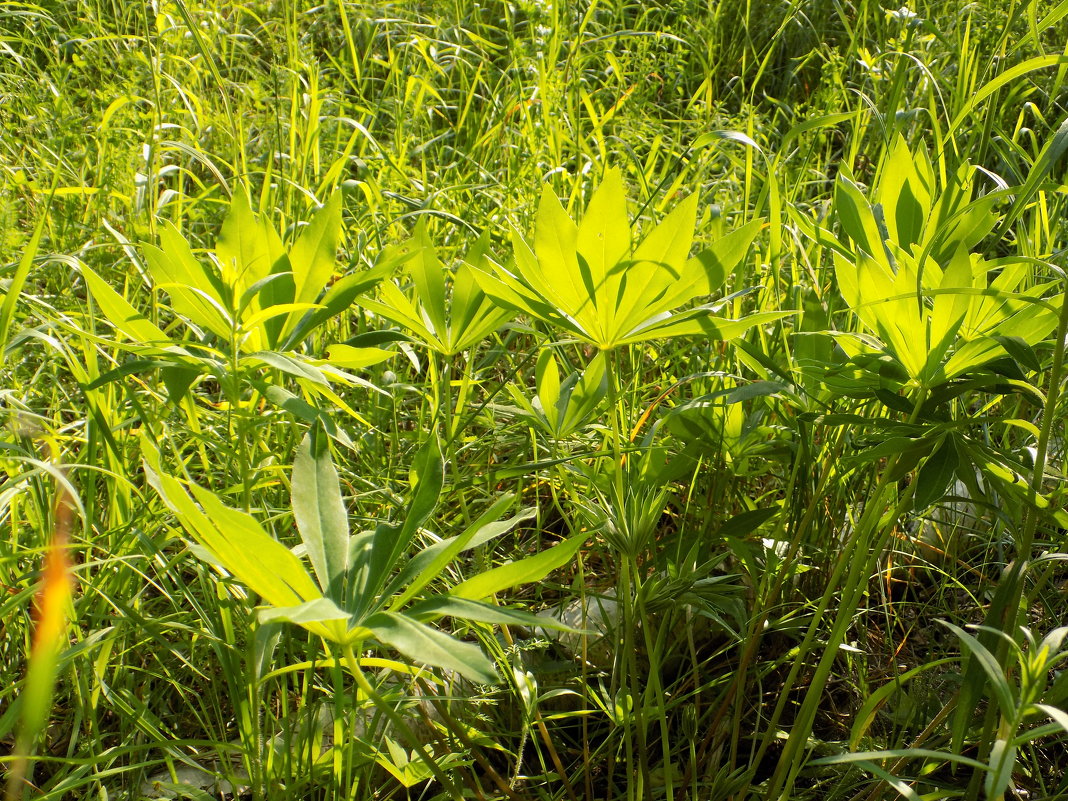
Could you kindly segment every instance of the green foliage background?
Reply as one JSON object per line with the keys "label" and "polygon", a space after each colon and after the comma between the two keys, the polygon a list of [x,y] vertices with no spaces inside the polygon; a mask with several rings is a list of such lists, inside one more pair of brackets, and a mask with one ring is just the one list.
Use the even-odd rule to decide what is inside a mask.
{"label": "green foliage background", "polygon": [[[184,765],[231,782],[256,799],[448,797],[571,798],[1062,798],[1067,794],[1064,641],[1065,470],[1063,381],[1068,2],[934,0],[905,7],[866,0],[283,2],[60,0],[0,3],[0,403],[7,419],[0,447],[0,756],[12,798],[139,798]],[[661,222],[693,245],[678,259],[675,305],[650,302],[629,330],[590,332],[638,296],[589,284],[589,308],[553,307],[556,283],[581,287],[595,228],[628,260]],[[36,592],[66,486],[79,506],[69,551],[75,582],[48,721],[32,737],[18,731],[41,697],[30,658]],[[251,590],[185,492],[316,569],[304,600],[336,605],[294,608]],[[363,600],[331,594],[309,519],[336,513],[335,482],[347,522],[319,526],[346,568],[338,543],[400,537]],[[332,630],[321,617],[358,600],[436,632],[414,641],[348,624]],[[226,271],[259,248],[270,254],[269,289],[229,281]],[[540,631],[529,614],[570,605],[591,635]],[[427,660],[494,685],[409,666],[430,640],[461,655]],[[281,275],[303,271],[331,289],[285,294]],[[18,752],[35,756],[18,784]],[[234,311],[231,331],[208,306]]]}

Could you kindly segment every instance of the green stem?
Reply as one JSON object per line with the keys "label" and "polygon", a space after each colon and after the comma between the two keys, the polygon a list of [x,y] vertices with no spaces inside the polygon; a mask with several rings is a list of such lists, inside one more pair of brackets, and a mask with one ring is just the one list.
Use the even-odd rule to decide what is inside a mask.
{"label": "green stem", "polygon": [[[809,683],[800,709],[771,781],[766,798],[770,801],[787,801],[791,796],[793,784],[802,764],[803,748],[807,744],[824,689],[830,678],[838,652],[866,590],[869,577],[886,543],[895,521],[907,509],[916,488],[914,481],[887,515],[883,513],[884,498],[897,487],[891,479],[901,455],[893,455],[887,462],[852,534],[844,545],[839,559],[813,614],[812,620],[781,693],[772,718],[778,719],[808,655],[814,647],[824,616],[834,599],[840,595],[840,603],[818,665]],[[915,424],[927,394],[926,388],[922,386],[916,394],[913,413],[907,422]],[[840,583],[844,573],[846,577],[844,585]]]}
{"label": "green stem", "polygon": [[429,769],[436,780],[455,801],[463,801],[463,795],[452,781],[448,778],[434,759],[418,739],[404,720],[392,705],[385,701],[370,684],[362,670],[351,643],[346,643],[343,647],[344,658],[357,686],[371,701],[374,706],[383,713],[394,729],[409,745]]}
{"label": "green stem", "polygon": [[[1068,290],[1063,295],[1057,330],[1054,341],[1053,358],[1049,376],[1049,382],[1031,482],[1032,489],[1036,494],[1041,491],[1048,455],[1048,448],[1054,424],[1057,420],[1056,409],[1061,396],[1065,351],[1065,341],[1068,336]],[[1038,518],[1038,507],[1033,503],[1028,505],[1023,526],[1017,546],[1017,563],[1021,565],[1017,576],[1019,583],[1016,589],[1017,609],[1026,610],[1046,583],[1054,567],[1052,562],[1045,567],[1034,587],[1027,597],[1027,604],[1019,604],[1023,586],[1022,577],[1026,561],[1030,559]],[[1012,630],[1005,633],[1013,634],[1017,630],[1016,623],[1021,621],[1014,620]]]}

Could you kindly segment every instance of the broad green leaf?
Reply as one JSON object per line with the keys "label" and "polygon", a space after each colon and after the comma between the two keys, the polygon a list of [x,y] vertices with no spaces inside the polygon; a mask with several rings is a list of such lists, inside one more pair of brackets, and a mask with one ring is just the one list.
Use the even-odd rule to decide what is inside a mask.
{"label": "broad green leaf", "polygon": [[586,539],[587,534],[578,534],[533,556],[496,567],[464,581],[452,589],[450,595],[460,598],[479,600],[511,587],[531,582],[539,581],[551,572],[570,561],[582,546]]}
{"label": "broad green leaf", "polygon": [[526,279],[538,281],[541,295],[557,304],[559,313],[578,319],[593,320],[591,291],[582,281],[577,252],[578,229],[562,207],[547,183],[543,188],[535,229],[534,244],[537,266],[524,262],[530,252],[525,247],[514,249],[518,267]]}
{"label": "broad green leaf", "polygon": [[141,449],[146,455],[146,476],[190,536],[206,548],[232,574],[269,603],[276,606],[295,606],[322,595],[296,556],[266,533],[250,515],[225,507],[214,495],[194,485],[194,493],[204,512],[199,508],[177,480],[152,468],[146,449]]}
{"label": "broad green leaf", "polygon": [[322,597],[291,607],[273,607],[261,608],[258,613],[259,620],[263,624],[279,622],[287,622],[302,626],[315,623],[322,623],[348,620],[349,614],[330,599]]}
{"label": "broad green leaf", "polygon": [[849,740],[850,751],[858,748],[861,740],[866,734],[875,718],[878,711],[887,701],[891,695],[902,689],[904,683],[921,674],[930,670],[941,667],[954,661],[951,657],[921,664],[898,675],[870,693],[859,710],[854,717]]}
{"label": "broad green leaf", "polygon": [[913,245],[921,241],[924,228],[931,210],[933,188],[929,166],[924,170],[920,166],[927,153],[921,151],[915,157],[910,151],[903,137],[898,133],[893,147],[881,172],[881,178],[875,198],[882,208],[890,239],[908,252]]}
{"label": "broad green leaf", "polygon": [[328,382],[326,378],[318,367],[294,356],[272,351],[258,351],[241,358],[238,364],[263,364],[286,374],[317,384],[328,386]]}
{"label": "broad green leaf", "polygon": [[560,416],[557,406],[560,399],[560,377],[557,362],[552,348],[544,348],[539,355],[535,371],[537,391],[537,396],[542,412],[552,430],[557,430]]}
{"label": "broad green leaf", "polygon": [[999,738],[994,741],[988,758],[990,766],[984,780],[984,789],[987,799],[1003,799],[1006,790],[1012,780],[1012,776],[1016,763],[1016,747],[1010,740]]}
{"label": "broad green leaf", "polygon": [[326,360],[331,364],[346,369],[363,369],[380,363],[396,356],[396,352],[378,348],[366,347],[358,348],[343,344],[336,344],[328,347]]}
{"label": "broad green leaf", "polygon": [[764,220],[756,219],[724,235],[686,262],[682,278],[692,276],[689,282],[684,282],[665,295],[664,300],[652,307],[657,311],[670,309],[704,295],[718,291],[746,256],[754,240],[764,225]]}
{"label": "broad green leaf", "polygon": [[415,256],[408,263],[409,274],[411,275],[421,307],[429,320],[432,331],[439,339],[448,339],[448,325],[446,305],[446,287],[445,278],[446,270],[438,258],[426,229],[425,218],[421,218],[417,225],[411,245],[415,250]]}
{"label": "broad green leaf", "polygon": [[315,303],[333,275],[342,227],[342,205],[340,192],[335,192],[316,213],[297,239],[289,253],[295,287],[294,301],[298,303]]}
{"label": "broad green leaf", "polygon": [[319,426],[314,426],[307,433],[299,446],[292,473],[292,506],[296,522],[321,588],[331,598],[344,598],[344,584],[349,566],[349,530],[346,512],[342,499],[338,475],[330,455],[329,441],[325,431]]}
{"label": "broad green leaf", "polygon": [[[621,320],[629,320],[635,309],[642,305],[642,299],[660,295],[682,277],[679,265],[686,265],[693,239],[697,213],[698,193],[693,193],[684,199],[655,226],[636,248],[626,274],[627,290],[621,300],[618,315]],[[736,246],[746,235],[737,236],[736,231],[717,240],[707,252],[698,257],[706,273],[707,285],[702,286],[702,294],[711,293],[721,286],[729,270],[723,261],[733,261]],[[740,247],[742,257],[752,239]],[[751,229],[754,235],[759,229],[759,224]],[[750,226],[743,226],[742,230],[748,230]]]}
{"label": "broad green leaf", "polygon": [[578,227],[576,244],[580,273],[589,296],[594,299],[596,310],[596,325],[601,332],[614,331],[622,298],[620,288],[625,287],[630,267],[628,260],[631,238],[622,178],[618,168],[610,168],[594,193]]}
{"label": "broad green leaf", "polygon": [[454,671],[473,681],[485,684],[496,684],[499,680],[492,663],[476,645],[463,642],[445,633],[410,619],[403,615],[389,612],[380,612],[366,619],[365,624],[378,640],[392,647],[418,664],[426,664]]}
{"label": "broad green leaf", "polygon": [[224,285],[232,288],[235,298],[240,298],[248,288],[272,273],[275,258],[281,247],[268,239],[268,231],[274,231],[271,226],[262,226],[250,207],[248,198],[244,191],[238,190],[234,194],[228,214],[224,220],[216,246],[216,254],[219,260]]}
{"label": "broad green leaf", "polygon": [[175,311],[195,324],[208,330],[224,340],[229,338],[231,330],[227,310],[229,302],[224,297],[220,283],[215,279],[195,256],[187,241],[171,223],[165,221],[159,231],[160,248],[145,244],[143,250],[152,278],[157,287],[165,285]]}
{"label": "broad green leaf", "polygon": [[144,346],[152,346],[158,348],[171,344],[169,337],[160,329],[152,323],[116,292],[88,266],[82,265],[81,271],[87,286],[94,299],[107,320],[119,331],[136,344]]}
{"label": "broad green leaf", "polygon": [[883,243],[883,239],[871,207],[858,186],[843,172],[838,176],[835,186],[835,205],[842,228],[860,250],[889,270],[889,265],[886,258]]}
{"label": "broad green leaf", "polygon": [[986,764],[973,758],[950,753],[920,748],[886,749],[888,750],[843,753],[811,760],[806,764],[814,766],[855,763],[864,761],[909,758],[928,760],[939,762],[950,762],[983,770],[989,768]]}
{"label": "broad green leaf", "polygon": [[195,498],[216,530],[212,535],[212,541],[220,545],[225,543],[225,554],[212,547],[210,541],[203,544],[215,551],[221,562],[237,577],[275,606],[295,605],[289,598],[295,598],[301,601],[312,600],[321,596],[321,592],[298,558],[283,545],[269,535],[251,515],[226,506],[211,492],[194,484],[191,489]]}
{"label": "broad green leaf", "polygon": [[956,448],[951,438],[942,441],[938,447],[925,461],[916,478],[917,486],[913,504],[915,511],[921,512],[942,499],[954,478],[959,461]]}
{"label": "broad green leaf", "polygon": [[1057,707],[1047,704],[1038,703],[1033,705],[1033,707],[1045,713],[1066,733],[1068,733],[1068,712]]}
{"label": "broad green leaf", "polygon": [[502,607],[495,604],[444,595],[424,600],[412,605],[405,610],[405,614],[421,621],[428,622],[446,616],[458,619],[500,625],[517,625],[573,632],[578,631],[551,617],[542,617],[523,610]]}
{"label": "broad green leaf", "polygon": [[719,341],[728,341],[739,337],[754,326],[767,324],[791,315],[796,312],[761,312],[736,320],[712,316],[709,309],[699,309],[670,317],[662,322],[652,323],[636,330],[619,340],[616,344],[621,345],[646,341],[651,339],[701,335]]}

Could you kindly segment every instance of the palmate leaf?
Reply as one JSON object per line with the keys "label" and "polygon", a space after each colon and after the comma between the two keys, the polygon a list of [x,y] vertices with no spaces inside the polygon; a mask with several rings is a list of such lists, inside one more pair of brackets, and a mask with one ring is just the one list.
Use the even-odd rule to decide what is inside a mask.
{"label": "palmate leaf", "polygon": [[478,574],[445,595],[424,597],[425,589],[460,552],[486,543],[534,516],[534,509],[523,509],[507,520],[498,519],[514,503],[514,495],[502,496],[457,536],[430,545],[409,559],[411,541],[437,505],[444,477],[443,462],[437,438],[431,438],[417,456],[411,470],[412,490],[403,520],[396,524],[380,524],[375,531],[350,537],[337,471],[331,459],[327,433],[318,422],[300,443],[293,470],[291,505],[317,584],[298,556],[268,533],[252,515],[226,506],[210,491],[191,483],[188,489],[161,469],[159,452],[147,437],[141,438],[145,472],[151,484],[191,538],[203,549],[197,555],[229,573],[264,600],[258,616],[262,622],[289,622],[327,640],[350,647],[374,641],[394,648],[415,662],[452,670],[474,681],[489,683],[498,680],[492,663],[480,649],[426,624],[445,616],[486,623],[533,625],[541,620],[523,611],[501,608],[484,599],[505,588],[540,579],[572,558],[586,537],[581,534],[533,556]]}
{"label": "palmate leaf", "polygon": [[474,278],[472,265],[486,268],[489,262],[487,255],[488,237],[483,235],[455,270],[451,271],[442,264],[431,241],[424,222],[420,221],[412,238],[392,256],[391,260],[405,264],[412,283],[408,294],[392,281],[384,281],[380,286],[378,299],[366,299],[362,305],[369,310],[401,326],[430,349],[448,357],[454,356],[476,345],[503,325],[512,315],[511,311],[491,302]]}
{"label": "palmate leaf", "polygon": [[515,261],[511,269],[491,264],[475,268],[474,276],[484,292],[497,303],[556,326],[603,351],[633,343],[686,334],[697,334],[726,339],[736,337],[753,324],[731,325],[740,321],[710,319],[710,308],[673,315],[673,311],[717,290],[746,254],[761,225],[758,220],[721,239],[696,258],[687,259],[693,236],[697,204],[696,195],[685,199],[654,228],[633,252],[621,173],[611,168],[594,194],[580,224],[574,224],[547,185],[543,190],[532,245],[528,245],[516,231],[513,235]]}

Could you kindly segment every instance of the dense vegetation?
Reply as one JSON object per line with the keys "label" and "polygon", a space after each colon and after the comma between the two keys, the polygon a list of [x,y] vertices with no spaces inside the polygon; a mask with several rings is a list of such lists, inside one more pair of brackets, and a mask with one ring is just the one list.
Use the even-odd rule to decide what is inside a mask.
{"label": "dense vegetation", "polygon": [[44,0],[0,3],[1,407],[0,521],[0,754],[9,798],[498,799],[1062,799],[1068,796],[1065,423],[1068,0],[924,0],[905,9],[869,0],[277,2]]}

